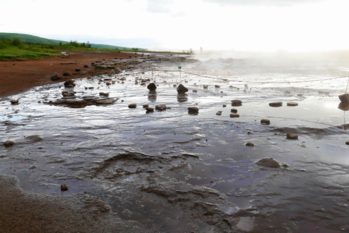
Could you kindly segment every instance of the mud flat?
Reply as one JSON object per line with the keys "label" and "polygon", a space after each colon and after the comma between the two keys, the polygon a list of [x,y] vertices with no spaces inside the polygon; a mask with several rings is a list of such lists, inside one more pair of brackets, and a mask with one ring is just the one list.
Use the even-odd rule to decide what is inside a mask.
{"label": "mud flat", "polygon": [[[0,182],[10,188],[0,194],[7,198],[18,195],[9,202],[20,207],[33,204],[56,210],[46,218],[49,229],[59,229],[67,219],[65,214],[75,210],[74,222],[96,224],[89,229],[101,232],[120,227],[121,232],[340,232],[349,231],[347,203],[349,199],[347,178],[349,165],[348,154],[348,128],[345,107],[339,105],[338,95],[344,93],[342,85],[330,87],[324,95],[323,85],[326,77],[317,75],[316,79],[325,79],[321,84],[313,83],[311,88],[293,81],[299,81],[301,76],[313,72],[302,68],[288,73],[288,78],[281,71],[270,68],[267,73],[264,68],[257,69],[255,64],[232,60],[211,61],[209,69],[207,63],[166,56],[158,56],[151,60],[142,62],[117,74],[102,74],[82,79],[75,79],[75,87],[65,87],[63,82],[37,87],[22,93],[2,98],[0,102],[0,109],[3,114],[0,119],[1,141],[12,140],[14,145],[0,148],[0,173],[19,179],[17,187],[12,178],[1,178]],[[113,99],[117,101],[109,104],[85,104],[81,105],[59,104],[68,101],[98,101],[96,99]],[[276,85],[268,82],[276,81],[279,74],[287,83]],[[231,108],[236,110],[240,118],[230,118]],[[178,84],[184,85],[189,91],[178,93]],[[269,107],[271,102],[284,102],[281,107]],[[287,139],[287,134],[296,134],[298,139]],[[67,191],[61,192],[61,183],[69,186]],[[149,83],[156,83],[156,89],[148,90]],[[19,104],[11,105],[10,99],[19,99]],[[30,227],[41,219],[32,221],[25,220]],[[4,208],[5,217],[15,214]],[[232,100],[240,100],[241,104],[232,106]],[[299,106],[286,106],[290,102],[297,102]],[[270,124],[261,124],[261,119],[268,119]],[[75,93],[67,99],[62,93]],[[39,210],[34,210],[34,216],[41,216]],[[199,110],[195,113],[188,112],[188,108]],[[182,74],[178,72],[177,66],[182,65]],[[76,232],[72,229],[63,228],[65,232]],[[339,67],[332,76],[341,72]],[[102,97],[99,92],[110,94]],[[144,105],[154,111],[146,111]],[[18,215],[20,219],[26,219],[24,215]],[[91,200],[86,208],[86,199]],[[248,142],[255,146],[245,146]],[[67,209],[61,210],[62,205]]]}

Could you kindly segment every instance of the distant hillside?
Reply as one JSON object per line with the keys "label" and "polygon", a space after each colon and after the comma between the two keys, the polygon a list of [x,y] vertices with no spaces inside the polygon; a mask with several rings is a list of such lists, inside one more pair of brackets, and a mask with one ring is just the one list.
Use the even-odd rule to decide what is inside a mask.
{"label": "distant hillside", "polygon": [[[0,31],[0,38],[4,38],[8,39],[9,38],[13,39],[15,37],[19,38],[21,40],[25,43],[33,43],[46,44],[50,44],[59,45],[60,41],[63,44],[69,43],[68,41],[64,41],[51,39],[48,39],[36,36],[24,34],[12,33],[1,33]],[[129,49],[131,48],[116,46],[100,44],[91,44],[92,49],[93,48],[102,49],[118,49],[122,50],[125,49]],[[141,49],[139,50],[143,50],[145,49]]]}

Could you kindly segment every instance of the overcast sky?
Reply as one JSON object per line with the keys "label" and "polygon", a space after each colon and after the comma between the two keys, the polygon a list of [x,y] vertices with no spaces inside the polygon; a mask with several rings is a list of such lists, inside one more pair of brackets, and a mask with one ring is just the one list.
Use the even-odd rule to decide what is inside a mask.
{"label": "overcast sky", "polygon": [[198,51],[201,46],[205,50],[223,50],[274,51],[279,49],[293,51],[349,49],[349,0],[100,0],[96,1],[82,0],[0,0],[0,32],[12,32],[30,34],[53,39],[86,41],[131,47],[141,47],[151,49],[168,49],[187,50],[191,48]]}

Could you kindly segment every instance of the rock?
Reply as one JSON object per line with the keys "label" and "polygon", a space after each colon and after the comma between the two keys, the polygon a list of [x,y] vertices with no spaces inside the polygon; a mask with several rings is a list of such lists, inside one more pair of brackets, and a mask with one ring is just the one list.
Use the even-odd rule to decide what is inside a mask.
{"label": "rock", "polygon": [[347,144],[345,145],[349,145],[349,141],[345,143]]}
{"label": "rock", "polygon": [[64,85],[65,87],[69,87],[70,88],[75,86],[75,84],[73,80],[68,80],[66,81],[65,81]]}
{"label": "rock", "polygon": [[225,103],[223,106],[224,107],[226,107]]}
{"label": "rock", "polygon": [[297,97],[303,97],[303,94],[297,94]]}
{"label": "rock", "polygon": [[193,90],[194,93],[198,92],[196,91],[198,90]]}
{"label": "rock", "polygon": [[132,108],[136,108],[137,106],[137,104],[131,104],[127,107]]}
{"label": "rock", "polygon": [[265,125],[269,125],[270,124],[270,120],[266,119],[262,119],[261,122],[261,124]]}
{"label": "rock", "polygon": [[294,102],[289,102],[288,101],[287,106],[298,106],[298,103]]}
{"label": "rock", "polygon": [[111,104],[117,101],[117,99],[109,98],[107,99],[98,100],[97,99],[96,104]]}
{"label": "rock", "polygon": [[94,87],[88,87],[88,89],[94,89]]}
{"label": "rock", "polygon": [[270,105],[268,106],[274,107],[278,107],[282,106],[282,102],[273,102],[268,104]]}
{"label": "rock", "polygon": [[110,93],[101,92],[98,94],[102,96],[107,96],[108,98],[109,94]]}
{"label": "rock", "polygon": [[199,111],[200,110],[196,107],[188,107],[188,112],[191,114],[197,114]]}
{"label": "rock", "polygon": [[51,74],[50,78],[53,82],[54,81],[61,79],[61,75],[59,73],[55,72]]}
{"label": "rock", "polygon": [[272,158],[266,158],[262,159],[256,162],[257,165],[273,168],[279,168],[280,166],[280,165],[277,161]]}
{"label": "rock", "polygon": [[289,133],[287,135],[287,139],[291,139],[294,140],[298,139],[298,135]]}
{"label": "rock", "polygon": [[215,88],[220,88],[220,85],[215,85]]}
{"label": "rock", "polygon": [[234,109],[231,109],[232,114],[233,113],[237,113],[238,111],[239,110],[232,108]]}
{"label": "rock", "polygon": [[74,93],[70,93],[66,91],[63,91],[62,94],[64,96],[75,96],[75,94]]}
{"label": "rock", "polygon": [[76,72],[80,72],[82,70],[80,68],[76,68],[75,70]]}
{"label": "rock", "polygon": [[242,101],[240,100],[232,100],[231,103],[232,101],[232,106],[241,106],[242,105]]}
{"label": "rock", "polygon": [[15,143],[13,141],[7,140],[9,141],[4,142],[4,146],[6,147],[10,147],[14,145]]}
{"label": "rock", "polygon": [[157,105],[156,104],[155,109],[159,111],[163,111],[166,110],[166,105]]}
{"label": "rock", "polygon": [[154,83],[150,83],[147,87],[149,90],[153,91],[157,89],[156,85]]}
{"label": "rock", "polygon": [[86,64],[82,67],[86,68],[90,67]]}
{"label": "rock", "polygon": [[143,107],[144,108],[150,107],[149,106],[148,104],[144,104]]}
{"label": "rock", "polygon": [[19,104],[19,100],[10,100],[11,104],[14,105]]}
{"label": "rock", "polygon": [[349,94],[342,94],[344,95],[340,95],[339,98],[341,101],[341,102],[345,103],[349,103]]}
{"label": "rock", "polygon": [[146,107],[146,112],[153,112],[154,110],[154,108],[148,107]]}
{"label": "rock", "polygon": [[251,147],[255,146],[254,145],[253,143],[249,142],[248,142],[244,145]]}
{"label": "rock", "polygon": [[219,111],[215,114],[217,115],[221,115],[222,113],[222,111]]}
{"label": "rock", "polygon": [[338,104],[338,109],[339,109],[343,111],[348,111],[349,109],[349,103],[340,102],[339,106]]}
{"label": "rock", "polygon": [[184,86],[181,84],[177,87],[177,92],[179,93],[183,93],[188,92],[188,89]]}
{"label": "rock", "polygon": [[65,71],[64,73],[63,71],[63,76],[70,76],[72,74],[69,72]]}
{"label": "rock", "polygon": [[36,135],[30,135],[32,136],[28,136],[27,135],[26,140],[28,140],[32,143],[36,143],[42,141],[43,140],[40,136]]}
{"label": "rock", "polygon": [[238,118],[239,116],[239,114],[236,114],[234,113],[229,115],[231,116],[229,117],[234,118]]}
{"label": "rock", "polygon": [[203,85],[203,88],[206,89],[208,88],[208,85]]}
{"label": "rock", "polygon": [[68,191],[68,186],[66,184],[62,184],[61,187],[61,191]]}

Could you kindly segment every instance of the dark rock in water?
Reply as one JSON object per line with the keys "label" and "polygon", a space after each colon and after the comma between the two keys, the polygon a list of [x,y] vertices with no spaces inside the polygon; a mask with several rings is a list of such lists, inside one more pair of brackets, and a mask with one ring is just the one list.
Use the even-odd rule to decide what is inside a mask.
{"label": "dark rock in water", "polygon": [[268,125],[270,124],[270,120],[266,119],[262,119],[261,122],[261,124]]}
{"label": "dark rock in water", "polygon": [[154,108],[148,107],[146,107],[146,112],[153,112],[154,110]]}
{"label": "dark rock in water", "polygon": [[238,118],[239,116],[239,114],[233,114],[235,113],[229,115],[231,116],[229,117],[234,118]]}
{"label": "dark rock in water", "polygon": [[63,91],[62,94],[64,97],[69,96],[74,96],[75,94],[74,93],[70,93],[66,91]]}
{"label": "dark rock in water", "polygon": [[177,87],[177,92],[179,93],[183,93],[188,92],[188,89],[184,86],[181,84]]}
{"label": "dark rock in water", "polygon": [[88,68],[89,67],[86,63],[84,66],[84,68]]}
{"label": "dark rock in water", "polygon": [[203,88],[206,89],[208,88],[208,85],[203,85]]}
{"label": "dark rock in water", "polygon": [[223,106],[224,107],[226,107],[225,103]]}
{"label": "dark rock in water", "polygon": [[291,139],[294,140],[298,139],[298,135],[290,133],[287,134],[287,139]]}
{"label": "dark rock in water", "polygon": [[342,94],[344,95],[340,95],[339,98],[340,99],[342,103],[349,103],[349,94]]}
{"label": "dark rock in water", "polygon": [[198,90],[193,90],[194,93],[198,92],[196,91]]}
{"label": "dark rock in water", "polygon": [[279,168],[280,166],[280,165],[277,161],[272,158],[266,158],[262,159],[256,162],[257,165],[273,168]]}
{"label": "dark rock in water", "polygon": [[50,78],[53,82],[54,81],[61,79],[61,75],[57,72],[55,72],[51,74]]}
{"label": "dark rock in water", "polygon": [[347,144],[345,145],[349,145],[349,141],[345,143]]}
{"label": "dark rock in water", "polygon": [[242,105],[242,101],[240,100],[232,100],[231,103],[232,101],[232,106],[241,106]]}
{"label": "dark rock in water", "polygon": [[341,102],[338,106],[338,110],[339,109],[343,111],[348,111],[349,109],[349,103],[345,103]]}
{"label": "dark rock in water", "polygon": [[157,89],[156,85],[154,83],[150,83],[147,87],[149,90],[153,91]]}
{"label": "dark rock in water", "polygon": [[19,104],[19,100],[10,100],[11,104],[14,105]]}
{"label": "dark rock in water", "polygon": [[66,184],[62,184],[61,187],[61,191],[67,191],[68,190],[68,186]]}
{"label": "dark rock in water", "polygon": [[287,106],[298,106],[298,103],[294,102],[289,102],[288,101]]}
{"label": "dark rock in water", "polygon": [[239,110],[232,108],[234,109],[231,109],[232,114],[233,113],[237,113],[238,111]]}
{"label": "dark rock in water", "polygon": [[163,111],[166,110],[166,105],[157,105],[156,104],[155,109],[159,111]]}
{"label": "dark rock in water", "polygon": [[268,104],[270,105],[268,106],[274,107],[278,107],[282,106],[282,102],[273,102]]}
{"label": "dark rock in water", "polygon": [[75,86],[75,84],[73,80],[68,80],[66,81],[65,81],[64,85],[65,87],[69,87],[70,88]]}
{"label": "dark rock in water", "polygon": [[75,70],[76,72],[80,72],[82,70],[80,68],[76,68]]}
{"label": "dark rock in water", "polygon": [[215,114],[217,115],[221,115],[222,113],[222,111],[219,111]]}
{"label": "dark rock in water", "polygon": [[65,71],[64,73],[63,71],[63,76],[70,76],[72,74],[69,72]]}
{"label": "dark rock in water", "polygon": [[4,146],[6,147],[10,147],[14,145],[15,143],[13,141],[7,140],[9,141],[4,142]]}
{"label": "dark rock in water", "polygon": [[249,142],[248,142],[244,145],[251,147],[255,146],[254,145],[253,143]]}
{"label": "dark rock in water", "polygon": [[43,140],[40,136],[36,135],[30,135],[32,136],[28,136],[27,135],[26,140],[28,140],[32,143],[36,143],[42,141]]}
{"label": "dark rock in water", "polygon": [[104,96],[109,96],[109,93],[101,92],[100,91],[99,95]]}
{"label": "dark rock in water", "polygon": [[215,85],[215,88],[220,88],[220,85]]}
{"label": "dark rock in water", "polygon": [[144,104],[143,107],[144,108],[150,107],[149,106],[148,104]]}
{"label": "dark rock in water", "polygon": [[131,104],[127,107],[132,108],[136,108],[137,106],[137,104]]}
{"label": "dark rock in water", "polygon": [[188,107],[188,112],[191,114],[197,114],[199,111],[200,110],[196,107]]}

